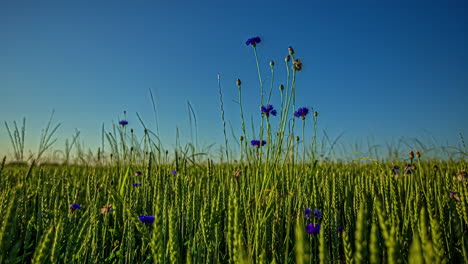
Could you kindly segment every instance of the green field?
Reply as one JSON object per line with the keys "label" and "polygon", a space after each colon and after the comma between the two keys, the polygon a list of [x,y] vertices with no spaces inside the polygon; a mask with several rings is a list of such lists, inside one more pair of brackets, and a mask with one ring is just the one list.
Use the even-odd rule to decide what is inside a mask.
{"label": "green field", "polygon": [[[144,130],[144,135],[137,135],[123,119],[109,131],[102,129],[102,145],[87,152],[79,146],[78,133],[66,143],[60,159],[49,159],[59,125],[53,125],[52,118],[43,131],[38,151],[25,158],[25,125],[6,124],[13,148],[13,157],[4,158],[0,168],[0,263],[398,263],[468,263],[468,193],[466,151],[461,135],[462,147],[452,149],[454,154],[441,158],[432,155],[433,149],[410,147],[415,153],[394,146],[387,152],[400,154],[382,158],[356,157],[346,162],[334,157],[319,155],[332,152],[336,141],[323,141],[317,137],[318,113],[310,109],[304,110],[296,106],[296,73],[302,70],[302,63],[294,57],[294,50],[290,49],[285,61],[287,72],[284,84],[273,91],[274,63],[270,63],[271,85],[262,82],[255,45],[252,45],[257,64],[260,83],[260,107],[257,124],[252,121],[252,133],[248,132],[242,105],[242,81],[236,82],[241,123],[231,138],[226,129],[221,84],[219,88],[221,113],[225,139],[218,153],[200,151],[195,142],[169,149],[159,140],[158,131],[150,131],[138,115]],[[276,108],[269,104],[272,91],[281,93],[281,102]],[[194,110],[188,103],[191,127],[197,127]]]}
{"label": "green field", "polygon": [[[367,165],[330,163],[310,164],[214,164],[210,162],[193,164],[186,158],[180,157],[171,165],[159,164],[152,153],[145,162],[116,162],[112,164],[91,166],[61,165],[2,165],[0,172],[1,263],[72,263],[179,263],[184,261],[195,263],[253,263],[310,263],[468,263],[467,243],[468,235],[467,184],[458,180],[457,173],[467,163],[451,162],[417,161],[414,173],[397,177],[392,173],[390,164],[371,164]],[[307,234],[305,227],[309,223],[321,224],[319,235]],[[305,208],[317,208],[324,216],[306,218]],[[154,223],[143,223],[138,220],[140,215],[155,216]],[[76,202],[83,208],[74,210],[68,208]],[[111,205],[113,210],[102,210],[105,205]],[[143,173],[134,176],[139,169]],[[450,191],[459,192],[450,196]],[[132,186],[138,182],[142,186]]]}

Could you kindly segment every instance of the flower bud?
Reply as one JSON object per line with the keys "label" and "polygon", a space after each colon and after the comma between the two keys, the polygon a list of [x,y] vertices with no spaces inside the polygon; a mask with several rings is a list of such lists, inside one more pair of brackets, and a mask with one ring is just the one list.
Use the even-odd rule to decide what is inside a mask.
{"label": "flower bud", "polygon": [[298,136],[296,136],[296,141],[299,141],[300,139],[300,137]]}
{"label": "flower bud", "polygon": [[416,153],[416,157],[419,159],[421,156],[420,152],[418,150]]}
{"label": "flower bud", "polygon": [[318,116],[318,112],[316,110],[314,113],[315,118],[316,117]]}
{"label": "flower bud", "polygon": [[294,54],[294,49],[290,46],[289,45],[288,50],[289,54],[292,55]]}
{"label": "flower bud", "polygon": [[412,159],[414,158],[414,154],[412,150],[409,154],[409,158]]}
{"label": "flower bud", "polygon": [[239,86],[241,85],[241,80],[239,79],[236,80],[236,85]]}
{"label": "flower bud", "polygon": [[285,58],[285,62],[289,62],[290,61],[290,57],[288,54]]}
{"label": "flower bud", "polygon": [[284,90],[284,86],[282,83],[279,87],[279,90],[282,91]]}
{"label": "flower bud", "polygon": [[271,62],[270,60],[270,65],[272,68],[275,64],[273,60]]}
{"label": "flower bud", "polygon": [[245,137],[241,136],[239,137],[240,141],[243,141],[245,139],[243,138]]}

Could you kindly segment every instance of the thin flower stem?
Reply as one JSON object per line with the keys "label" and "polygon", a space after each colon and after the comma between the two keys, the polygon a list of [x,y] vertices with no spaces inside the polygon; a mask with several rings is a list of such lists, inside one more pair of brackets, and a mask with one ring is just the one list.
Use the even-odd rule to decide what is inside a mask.
{"label": "thin flower stem", "polygon": [[256,62],[257,69],[259,81],[260,83],[260,90],[261,96],[260,105],[263,105],[263,98],[264,94],[263,87],[263,83],[261,75],[258,56],[255,45],[253,48]]}
{"label": "thin flower stem", "polygon": [[[241,120],[242,133],[243,133],[244,140],[240,142],[241,146],[243,144],[245,144],[245,150],[247,150],[247,137],[246,133],[244,116],[243,112],[242,99],[242,92],[241,85],[238,85],[238,90],[239,104]],[[241,155],[240,161],[242,164],[243,158],[243,153],[242,148],[240,149]]]}
{"label": "thin flower stem", "polygon": [[218,89],[220,97],[220,106],[222,114],[223,126],[223,130],[225,141],[225,152],[227,160],[228,164],[229,162],[228,143],[228,141],[226,133],[226,124],[224,116],[224,111],[223,104],[221,87],[220,80],[220,74],[218,74]]}
{"label": "thin flower stem", "polygon": [[305,164],[306,158],[306,152],[305,135],[305,127],[306,123],[304,118],[302,128],[302,133],[303,153],[302,157],[304,165]]}
{"label": "thin flower stem", "polygon": [[273,89],[274,79],[274,65],[269,66],[271,67],[271,76],[272,74],[271,81],[270,90],[267,102],[268,105],[270,102],[271,97]]}

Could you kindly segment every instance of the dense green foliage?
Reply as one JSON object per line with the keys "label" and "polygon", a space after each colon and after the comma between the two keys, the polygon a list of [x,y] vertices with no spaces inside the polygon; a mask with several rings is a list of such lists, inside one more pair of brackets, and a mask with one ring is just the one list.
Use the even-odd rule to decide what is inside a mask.
{"label": "dense green foliage", "polygon": [[[145,164],[121,163],[97,166],[5,165],[0,170],[0,248],[0,262],[5,263],[68,263],[75,262],[98,263],[179,263],[183,261],[195,263],[235,263],[246,262],[269,263],[273,262],[322,263],[468,263],[467,243],[468,235],[467,184],[459,181],[455,176],[467,163],[419,161],[413,174],[394,176],[390,164],[335,164],[331,163],[271,165],[268,169],[258,164],[213,165],[210,161],[191,166],[182,158],[172,165],[157,164],[150,156]],[[304,208],[316,208],[322,210],[323,218],[304,219]],[[312,222],[321,223],[320,235],[310,235],[305,232],[305,225]],[[139,223],[139,215],[154,215],[156,220],[151,224]],[[69,205],[79,203],[84,208],[71,211]],[[102,207],[112,203],[113,212],[101,211]],[[133,175],[138,169],[144,173],[140,176]],[[338,226],[344,227],[343,233],[337,232]],[[141,186],[133,186],[133,182],[142,182]],[[449,191],[459,192],[452,198]],[[170,174],[174,168],[178,174]],[[232,175],[237,171],[238,179]]]}

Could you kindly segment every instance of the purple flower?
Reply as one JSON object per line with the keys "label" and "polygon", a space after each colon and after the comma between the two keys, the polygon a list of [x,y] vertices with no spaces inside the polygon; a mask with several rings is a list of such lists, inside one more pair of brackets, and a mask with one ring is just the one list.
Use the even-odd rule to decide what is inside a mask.
{"label": "purple flower", "polygon": [[257,148],[261,146],[259,145],[264,146],[266,143],[265,139],[264,141],[263,139],[261,143],[259,140],[252,140],[251,143],[252,146],[256,146]]}
{"label": "purple flower", "polygon": [[306,219],[310,218],[311,210],[310,208],[306,208],[304,211],[305,218],[308,218]]}
{"label": "purple flower", "polygon": [[135,187],[140,186],[143,184],[141,183],[133,183],[134,188]]}
{"label": "purple flower", "polygon": [[119,123],[121,126],[125,126],[128,125],[128,121],[124,120],[120,120],[122,121],[119,121]]}
{"label": "purple flower", "polygon": [[155,216],[150,216],[143,215],[139,216],[139,221],[146,224],[152,224],[155,220]]}
{"label": "purple flower", "polygon": [[257,44],[261,42],[261,41],[260,37],[256,36],[257,37],[249,38],[246,42],[246,44],[247,46],[252,45],[252,47],[255,47],[256,45]]}
{"label": "purple flower", "polygon": [[261,111],[262,115],[268,118],[270,115],[270,114],[274,116],[278,115],[277,114],[277,112],[272,105],[268,104],[270,105],[264,106],[261,107]]}
{"label": "purple flower", "polygon": [[338,227],[337,228],[337,232],[339,237],[341,237],[343,229],[344,228],[340,226]]}
{"label": "purple flower", "polygon": [[172,175],[176,175],[177,173],[176,169],[175,171],[174,169],[171,173]]}
{"label": "purple flower", "polygon": [[309,109],[306,107],[302,107],[300,108],[296,111],[295,111],[294,115],[297,119],[298,118],[300,117],[303,121],[309,112]]}
{"label": "purple flower", "polygon": [[314,235],[318,235],[320,231],[321,226],[318,224],[309,224],[307,225],[306,226],[306,232],[309,234]]}
{"label": "purple flower", "polygon": [[322,218],[322,212],[320,210],[316,209],[314,209],[314,216],[317,218]]}
{"label": "purple flower", "polygon": [[82,209],[82,207],[77,203],[73,203],[75,204],[71,204],[69,207],[70,211],[73,212],[78,209]]}

